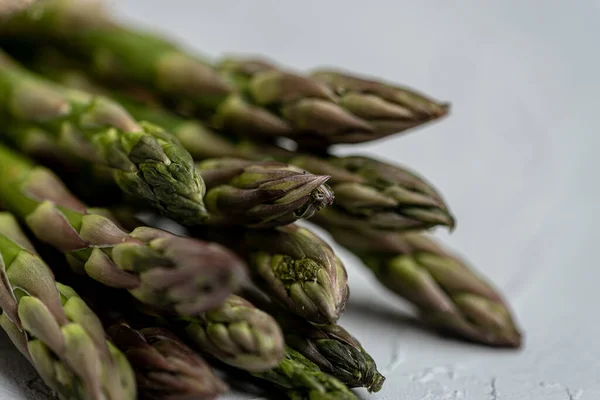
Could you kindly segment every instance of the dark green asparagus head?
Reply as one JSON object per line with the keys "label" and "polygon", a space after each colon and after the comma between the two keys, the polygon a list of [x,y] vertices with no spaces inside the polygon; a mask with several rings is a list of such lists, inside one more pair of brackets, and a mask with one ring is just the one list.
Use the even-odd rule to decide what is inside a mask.
{"label": "dark green asparagus head", "polygon": [[200,318],[188,319],[186,330],[190,337],[199,347],[203,351],[223,362],[238,368],[252,372],[259,372],[267,370],[277,365],[283,357],[284,345],[283,335],[276,321],[268,314],[258,309],[254,305],[240,297],[232,295],[220,306],[205,313]]}
{"label": "dark green asparagus head", "polygon": [[320,370],[318,366],[298,352],[288,347],[286,347],[285,356],[278,366],[265,372],[252,374],[259,378],[269,381],[285,391],[288,397],[293,400],[357,400],[357,397],[349,390],[347,386],[332,376]]}
{"label": "dark green asparagus head", "polygon": [[[313,79],[326,85],[339,96],[338,104],[354,115],[366,121],[373,127],[373,132],[369,134],[371,140],[404,131],[430,121],[438,119],[447,115],[450,109],[450,104],[438,102],[412,89],[352,75],[340,71],[323,69],[315,71],[311,75]],[[364,135],[356,134],[353,139],[358,142],[362,141]]]}
{"label": "dark green asparagus head", "polygon": [[346,270],[329,245],[309,230],[295,225],[288,225],[271,230],[261,231],[247,231],[245,238],[250,266],[259,279],[262,288],[293,312],[314,323],[331,323],[337,321],[344,309],[349,293]]}
{"label": "dark green asparagus head", "polygon": [[508,307],[497,291],[467,265],[465,261],[447,251],[430,238],[417,234],[405,234],[374,232],[351,232],[347,230],[336,229],[331,231],[336,241],[356,254],[372,269],[379,280],[392,291],[409,300],[418,307],[422,317],[425,321],[442,330],[449,331],[467,339],[494,346],[520,347],[521,335],[512,317]]}
{"label": "dark green asparagus head", "polygon": [[4,134],[17,145],[25,141],[19,136],[36,128],[35,134],[39,136],[45,132],[53,142],[58,143],[62,153],[111,167],[114,172],[114,178],[124,192],[144,200],[165,214],[183,223],[192,224],[201,222],[207,217],[203,202],[205,190],[203,183],[196,173],[191,155],[184,149],[176,138],[159,127],[146,122],[137,123],[120,105],[106,98],[68,89],[54,84],[18,66],[4,54],[0,52],[0,113],[11,122]]}
{"label": "dark green asparagus head", "polygon": [[119,349],[123,351],[132,365],[137,377],[139,391],[145,400],[161,400],[214,399],[228,390],[227,385],[215,375],[209,366],[204,360],[172,333],[162,328],[146,328],[139,330],[133,329],[125,323],[118,323],[111,326],[108,330],[109,335]]}
{"label": "dark green asparagus head", "polygon": [[350,387],[365,387],[371,392],[376,392],[380,390],[385,380],[384,376],[379,373],[375,362],[356,339],[348,332],[337,324],[323,325],[313,325],[300,319],[284,318],[282,325],[287,344],[318,365],[321,370],[331,374]]}
{"label": "dark green asparagus head", "polygon": [[371,158],[355,156],[341,157],[329,157],[325,159],[302,155],[290,161],[301,168],[305,166],[315,173],[328,173],[331,177],[330,182],[335,193],[335,201],[333,207],[320,213],[323,217],[315,220],[327,228],[328,225],[345,226],[355,229],[363,229],[367,228],[401,232],[422,230],[442,226],[454,229],[455,221],[444,200],[432,185],[421,177],[404,167],[388,164]]}
{"label": "dark green asparagus head", "polygon": [[197,164],[197,169],[206,184],[207,190],[205,202],[210,215],[209,223],[220,225],[243,225],[264,228],[289,224],[301,218],[309,218],[318,210],[333,203],[333,192],[325,183],[330,177],[310,174],[296,167],[275,162],[259,162],[228,158],[206,160]]}

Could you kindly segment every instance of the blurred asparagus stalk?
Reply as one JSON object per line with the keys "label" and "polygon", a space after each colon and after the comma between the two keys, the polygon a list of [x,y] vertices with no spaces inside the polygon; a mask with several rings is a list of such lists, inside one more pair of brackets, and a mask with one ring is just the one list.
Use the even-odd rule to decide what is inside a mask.
{"label": "blurred asparagus stalk", "polygon": [[299,140],[315,142],[322,146],[338,143],[353,143],[374,140],[447,115],[449,104],[439,103],[409,89],[365,80],[337,72],[320,72],[311,77],[285,71],[261,60],[225,58],[214,66],[158,35],[121,26],[97,4],[72,0],[48,0],[10,18],[0,28],[0,33],[4,38],[27,39],[30,45],[52,43],[87,65],[89,72],[116,85],[142,86],[177,104],[178,108],[187,110],[208,120],[215,127],[238,134],[254,137],[269,137],[284,136]]}
{"label": "blurred asparagus stalk", "polygon": [[8,209],[24,220],[37,238],[67,255],[73,269],[109,287],[126,289],[141,302],[183,315],[195,315],[219,304],[238,286],[244,275],[244,266],[241,260],[219,245],[177,236],[162,230],[140,226],[128,234],[110,219],[86,207],[76,198],[69,191],[51,171],[34,165],[6,147],[0,146],[0,202]]}
{"label": "blurred asparagus stalk", "polygon": [[28,358],[47,385],[66,399],[115,400],[136,399],[136,388],[134,375],[126,359],[120,351],[105,339],[105,334],[99,319],[71,288],[56,282],[52,273],[20,229],[16,220],[10,213],[2,212],[0,216],[0,262],[3,278],[0,292],[0,306],[2,310],[0,324],[16,347]]}
{"label": "blurred asparagus stalk", "polygon": [[402,234],[377,231],[353,231],[328,225],[326,217],[319,216],[316,221],[328,230],[336,241],[358,256],[372,270],[379,281],[390,290],[414,304],[419,310],[421,318],[426,322],[439,329],[470,340],[493,346],[508,347],[519,347],[521,343],[521,335],[505,302],[495,289],[486,282],[468,266],[466,262],[442,247],[432,239],[422,234]]}
{"label": "blurred asparagus stalk", "polygon": [[107,330],[110,337],[118,348],[122,350],[129,360],[136,374],[140,394],[146,400],[211,400],[226,392],[228,388],[226,384],[214,374],[209,365],[190,348],[171,332],[163,328],[149,327],[138,330],[134,329],[125,322],[119,322],[111,325]]}
{"label": "blurred asparagus stalk", "polygon": [[61,52],[50,46],[43,46],[27,49],[20,47],[8,46],[10,53],[16,57],[28,67],[47,78],[67,87],[115,99],[138,121],[147,121],[162,127],[174,135],[189,152],[195,160],[224,157],[231,158],[249,158],[250,154],[240,149],[232,142],[232,138],[223,136],[212,130],[200,121],[181,117],[163,108],[157,98],[145,91],[128,88],[121,90],[117,88],[104,86],[87,74],[83,65],[67,57]]}
{"label": "blurred asparagus stalk", "polygon": [[115,181],[124,192],[145,201],[163,213],[185,224],[201,223],[208,217],[203,202],[205,188],[194,167],[191,156],[174,137],[159,127],[146,122],[138,123],[118,104],[106,98],[64,88],[55,84],[20,67],[0,51],[0,111],[3,115],[3,125],[2,134],[25,147],[39,147],[41,142],[48,142],[47,134],[54,136],[58,146],[54,146],[55,151],[86,160],[91,163],[107,166],[112,169]]}

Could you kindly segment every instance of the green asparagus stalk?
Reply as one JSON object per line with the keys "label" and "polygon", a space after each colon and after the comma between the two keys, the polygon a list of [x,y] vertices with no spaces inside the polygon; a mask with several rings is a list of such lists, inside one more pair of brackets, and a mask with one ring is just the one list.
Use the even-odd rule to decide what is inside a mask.
{"label": "green asparagus stalk", "polygon": [[330,177],[309,174],[298,168],[275,162],[260,162],[229,158],[208,159],[197,164],[197,170],[205,182],[207,189],[205,203],[210,215],[209,224],[222,225],[241,225],[264,228],[289,224],[301,218],[310,218],[316,211],[333,203],[333,192],[325,183]]}
{"label": "green asparagus stalk", "polygon": [[51,271],[38,255],[19,227],[15,218],[10,213],[2,212],[0,216],[0,262],[3,283],[0,288],[0,306],[2,310],[0,324],[14,344],[33,365],[46,384],[66,399],[115,400],[136,399],[136,389],[134,375],[126,359],[120,351],[105,339],[105,334],[99,319],[72,289],[56,282]]}
{"label": "green asparagus stalk", "polygon": [[0,146],[0,202],[9,210],[25,221],[36,237],[66,254],[73,269],[110,287],[126,289],[141,302],[183,315],[194,315],[220,304],[239,284],[244,274],[243,262],[221,246],[175,235],[162,230],[141,226],[128,234],[110,219],[87,208],[65,188],[61,181],[50,170],[32,165],[29,161],[4,146]]}
{"label": "green asparagus stalk", "polygon": [[[377,231],[351,231],[336,227],[328,230],[337,242],[358,256],[372,270],[379,281],[390,290],[413,303],[419,310],[421,318],[432,326],[470,340],[493,346],[520,347],[521,335],[505,302],[495,289],[471,269],[465,261],[442,247],[432,239],[421,234],[402,234]],[[325,225],[327,221],[319,221]]]}
{"label": "green asparagus stalk", "polygon": [[254,376],[268,381],[285,390],[288,397],[292,400],[357,400],[357,397],[341,382],[332,376],[327,374],[320,370],[318,366],[296,351],[288,347],[286,349],[284,358],[277,367],[265,372],[253,374]]}
{"label": "green asparagus stalk", "polygon": [[[369,80],[336,71],[325,70],[313,72],[312,79],[292,74],[279,67],[263,59],[241,58],[230,57],[219,63],[218,68],[227,74],[244,93],[256,103],[276,109],[278,114],[292,121],[296,120],[304,134],[294,138],[302,143],[322,145],[341,143],[358,143],[370,141],[401,132],[440,118],[448,114],[450,107],[449,103],[439,103],[409,88],[395,86],[382,82]],[[336,108],[322,100],[329,100],[335,103]],[[341,108],[346,114],[338,113]],[[348,115],[352,116],[353,120],[348,119]],[[233,132],[239,134],[244,132]]]}
{"label": "green asparagus stalk", "polygon": [[36,48],[35,55],[24,55],[23,51],[15,50],[15,54],[29,67],[48,78],[66,87],[112,98],[118,101],[137,121],[147,121],[162,127],[175,136],[195,160],[223,157],[238,158],[248,158],[250,155],[237,148],[229,139],[221,136],[199,121],[180,117],[164,109],[154,97],[145,92],[137,90],[120,90],[103,86],[83,72],[83,67],[77,68],[75,63],[51,47]]}
{"label": "green asparagus stalk", "polygon": [[368,157],[356,156],[318,158],[310,155],[296,155],[288,161],[299,168],[305,168],[311,172],[330,175],[331,186],[335,194],[335,203],[331,209],[321,211],[328,216],[328,222],[351,230],[374,229],[402,232],[428,229],[437,226],[444,226],[454,229],[455,221],[444,200],[432,185],[415,173],[402,166],[388,164]]}
{"label": "green asparagus stalk", "polygon": [[392,127],[402,130],[439,118],[448,112],[448,105],[435,102],[406,89],[400,95],[388,85],[381,84],[387,91],[376,85],[358,84],[336,76],[335,85],[319,73],[313,78],[285,71],[262,61],[227,59],[213,66],[175,44],[156,35],[121,26],[95,5],[74,0],[48,0],[8,19],[0,29],[0,35],[5,38],[31,40],[27,45],[52,43],[87,65],[88,72],[116,85],[142,86],[179,105],[179,109],[185,109],[208,120],[216,128],[251,137],[267,137],[284,136],[301,140],[315,138],[319,144],[352,143],[373,140],[390,134]]}
{"label": "green asparagus stalk", "polygon": [[243,297],[249,299],[255,304],[275,317],[281,327],[287,345],[317,365],[321,370],[334,376],[349,387],[365,387],[371,392],[376,392],[380,390],[385,380],[384,376],[379,373],[375,362],[362,346],[359,341],[343,328],[337,324],[319,325],[312,324],[303,319],[288,312],[271,300],[261,291],[257,290],[253,287],[246,287],[242,294]]}
{"label": "green asparagus stalk", "polygon": [[252,373],[265,371],[277,366],[283,358],[284,348],[284,340],[279,325],[270,315],[260,310],[247,300],[232,294],[222,305],[195,318],[186,318],[184,322],[187,334],[200,350],[227,364]]}
{"label": "green asparagus stalk", "polygon": [[62,152],[87,160],[92,163],[110,167],[113,171],[114,179],[123,191],[148,203],[166,215],[186,224],[195,224],[206,220],[207,213],[203,203],[204,187],[194,168],[191,156],[174,137],[157,126],[144,122],[138,123],[119,105],[106,98],[68,89],[54,84],[20,67],[5,55],[0,52],[0,112],[3,116],[3,134],[22,141],[25,135],[30,141],[28,146],[34,146],[42,131],[54,135]]}
{"label": "green asparagus stalk", "polygon": [[379,392],[386,378],[378,372],[376,363],[356,338],[339,325],[335,324],[323,325],[317,325],[311,324],[299,318],[292,318],[278,314],[277,319],[283,329],[286,342],[289,346],[316,364],[321,370],[330,374],[338,379],[349,387],[366,387],[369,392]]}
{"label": "green asparagus stalk", "polygon": [[[383,137],[415,127],[429,121],[435,120],[446,115],[450,109],[450,103],[438,103],[411,88],[391,84],[381,81],[370,79],[333,69],[322,69],[314,71],[311,75],[314,79],[327,85],[339,96],[338,104],[355,115],[369,122],[378,137]],[[364,136],[358,135],[354,139],[355,143],[364,141]]]}
{"label": "green asparagus stalk", "polygon": [[227,385],[213,373],[209,365],[190,348],[171,332],[163,328],[145,328],[138,330],[134,329],[124,322],[112,324],[107,330],[110,337],[119,349],[123,351],[131,363],[136,374],[140,394],[146,400],[187,400],[191,399],[206,400],[214,399],[228,390]]}
{"label": "green asparagus stalk", "polygon": [[249,229],[241,230],[228,229],[224,230],[211,229],[195,230],[194,234],[207,240],[212,240],[224,244],[235,251],[244,258],[252,271],[260,288],[288,310],[312,322],[326,324],[336,322],[343,311],[349,295],[349,291],[345,267],[328,244],[306,228],[292,224],[271,229],[257,231]]}

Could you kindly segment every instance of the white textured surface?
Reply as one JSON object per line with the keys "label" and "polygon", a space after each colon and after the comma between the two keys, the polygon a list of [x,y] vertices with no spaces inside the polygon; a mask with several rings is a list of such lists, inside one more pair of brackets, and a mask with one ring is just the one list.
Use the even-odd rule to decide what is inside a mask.
{"label": "white textured surface", "polygon": [[[520,351],[500,351],[444,339],[415,328],[402,317],[410,310],[382,290],[348,253],[340,251],[349,269],[353,299],[342,322],[372,354],[387,377],[383,391],[369,398],[379,400],[596,400],[600,398],[600,340],[598,268],[595,250],[600,210],[597,185],[600,166],[596,153],[600,147],[597,106],[600,89],[598,46],[600,2],[591,0],[563,1],[380,1],[376,2],[332,1],[165,1],[114,1],[115,7],[133,19],[160,28],[214,57],[224,51],[265,53],[284,64],[304,68],[322,64],[338,65],[412,85],[453,104],[453,115],[441,123],[409,135],[364,146],[359,150],[407,164],[421,171],[444,192],[459,221],[456,233],[443,239],[463,253],[508,295],[526,335],[525,348]],[[4,339],[0,344],[1,399],[36,399],[39,389],[26,389],[34,373]],[[251,396],[233,395],[226,399],[247,399]]]}

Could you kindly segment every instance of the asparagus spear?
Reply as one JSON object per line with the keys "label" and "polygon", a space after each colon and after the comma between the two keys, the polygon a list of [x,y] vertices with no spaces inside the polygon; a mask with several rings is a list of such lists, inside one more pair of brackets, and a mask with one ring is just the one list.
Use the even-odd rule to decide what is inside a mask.
{"label": "asparagus spear", "polygon": [[359,341],[343,328],[337,324],[319,325],[312,324],[288,312],[270,299],[261,291],[257,290],[253,287],[248,287],[242,292],[244,297],[250,299],[262,309],[267,311],[276,318],[284,334],[286,344],[317,365],[323,371],[332,375],[350,387],[365,387],[371,392],[378,392],[386,379],[379,373],[375,362],[372,358],[363,348]]}
{"label": "asparagus spear", "polygon": [[151,400],[165,400],[214,399],[228,390],[227,385],[214,374],[206,362],[171,332],[163,328],[145,328],[138,330],[134,329],[124,322],[112,324],[107,330],[109,335],[119,349],[123,351],[131,363],[135,372],[139,390],[144,399]]}
{"label": "asparagus spear", "polygon": [[[310,80],[304,76],[302,80],[278,66],[263,59],[229,57],[221,62],[217,68],[228,73],[247,96],[259,104],[278,108],[279,114],[290,120],[300,119],[305,134],[296,138],[301,143],[325,145],[339,143],[359,143],[386,137],[443,117],[449,112],[450,107],[449,103],[439,103],[407,87],[394,86],[383,82],[370,80],[333,70],[323,70],[312,73]],[[315,97],[319,92],[324,94],[323,99],[331,99],[336,105],[354,118],[354,122],[347,120],[346,127],[333,119],[333,114],[328,116],[327,109],[335,110],[331,105],[310,98],[309,87],[314,87]],[[321,83],[326,87],[319,87],[316,82]]]}
{"label": "asparagus spear", "polygon": [[[450,104],[437,102],[418,92],[413,89],[370,79],[333,69],[321,69],[310,73],[314,79],[327,85],[339,96],[338,104],[355,115],[368,121],[378,137],[383,137],[415,127],[422,124],[445,116],[450,111]],[[361,142],[365,140],[360,134],[353,138],[355,142]]]}
{"label": "asparagus spear", "polygon": [[277,314],[278,320],[283,329],[286,342],[289,346],[319,366],[321,370],[330,374],[350,387],[366,387],[369,392],[379,392],[386,378],[378,372],[375,362],[369,354],[362,346],[359,341],[338,324],[320,325],[311,324],[299,318],[293,318],[288,315]]}
{"label": "asparagus spear", "polygon": [[276,367],[281,361],[284,351],[284,341],[279,325],[271,316],[257,308],[251,303],[236,295],[231,295],[222,305],[195,318],[187,318],[184,322],[186,331],[193,342],[197,344],[202,351],[227,364],[251,372],[261,372]]}
{"label": "asparagus spear", "polygon": [[105,334],[99,319],[72,289],[56,282],[51,271],[38,255],[19,227],[14,216],[3,211],[0,215],[0,263],[3,283],[0,289],[1,325],[17,348],[29,359],[47,385],[67,399],[113,400],[136,399],[135,379],[126,358],[105,338]]}
{"label": "asparagus spear", "polygon": [[388,164],[368,157],[356,156],[318,158],[310,155],[298,155],[292,157],[288,162],[301,168],[305,168],[314,173],[325,173],[331,176],[330,182],[336,198],[333,209],[323,211],[328,217],[329,222],[351,230],[359,230],[367,228],[402,232],[427,229],[437,226],[446,226],[453,230],[455,223],[454,219],[441,195],[435,190],[433,186],[417,174],[402,166]]}
{"label": "asparagus spear", "polygon": [[[465,261],[443,248],[432,239],[420,234],[402,234],[377,231],[351,231],[335,227],[328,227],[329,231],[337,242],[361,258],[366,265],[372,269],[378,280],[390,290],[412,302],[419,309],[421,317],[424,321],[441,330],[450,332],[470,340],[494,346],[520,347],[521,335],[506,304],[497,291],[472,270]],[[321,224],[326,225],[326,220],[320,220]]]}
{"label": "asparagus spear", "polygon": [[247,231],[244,240],[247,261],[253,271],[259,278],[262,288],[291,311],[311,322],[320,323],[332,323],[338,320],[345,307],[349,294],[346,271],[342,262],[335,254],[329,245],[309,230],[295,225],[290,225],[265,232]]}
{"label": "asparagus spear", "polygon": [[286,349],[284,358],[277,367],[265,372],[252,374],[255,376],[271,382],[285,390],[288,397],[292,400],[356,400],[357,398],[346,386],[335,378],[321,371],[318,366],[296,351],[288,347]]}
{"label": "asparagus spear", "polygon": [[86,208],[78,199],[71,195],[58,178],[47,169],[36,166],[4,146],[0,146],[0,203],[25,221],[36,237],[66,254],[72,266],[76,271],[111,287],[126,289],[142,302],[184,315],[194,315],[220,304],[239,284],[244,274],[244,264],[234,255],[220,246],[174,235],[168,232],[148,227],[138,227],[129,234],[108,218]]}
{"label": "asparagus spear", "polygon": [[195,230],[194,234],[207,239],[219,242],[234,250],[245,259],[256,278],[256,282],[264,291],[290,311],[312,322],[325,324],[337,321],[345,307],[349,292],[345,267],[329,245],[309,230],[293,224],[272,229],[262,230],[221,230],[213,229]]}
{"label": "asparagus spear", "polygon": [[[51,42],[86,63],[89,72],[111,83],[143,86],[180,105],[180,109],[186,109],[209,120],[213,126],[235,133],[255,137],[284,136],[301,140],[315,138],[319,144],[351,143],[373,140],[389,134],[392,127],[403,130],[443,116],[448,112],[448,105],[438,103],[406,89],[407,94],[399,95],[387,86],[381,85],[394,93],[393,99],[382,89],[375,90],[352,83],[337,79],[334,85],[319,74],[314,78],[284,71],[263,61],[226,59],[214,67],[175,44],[156,35],[120,26],[95,6],[73,0],[49,0],[9,19],[0,28],[0,32],[5,38],[27,38],[37,44]],[[422,115],[424,109],[430,110],[430,114]],[[339,90],[340,97],[333,89]]]}
{"label": "asparagus spear", "polygon": [[298,168],[275,162],[258,162],[229,158],[206,160],[197,164],[197,169],[207,186],[205,202],[210,215],[209,223],[220,225],[242,225],[265,228],[289,224],[301,218],[309,218],[318,210],[333,203],[333,193],[325,183],[329,177],[309,174]]}
{"label": "asparagus spear", "polygon": [[[109,166],[113,171],[114,179],[124,192],[145,201],[165,214],[185,224],[195,224],[203,221],[207,216],[203,201],[205,189],[194,168],[191,156],[174,137],[155,125],[143,122],[139,124],[119,105],[106,98],[90,95],[58,86],[20,67],[5,55],[0,52],[0,110],[4,120],[3,133],[17,137],[28,131],[42,130],[55,136],[60,147],[64,152],[87,160],[92,163]],[[39,134],[30,134],[34,141],[39,138]]]}

